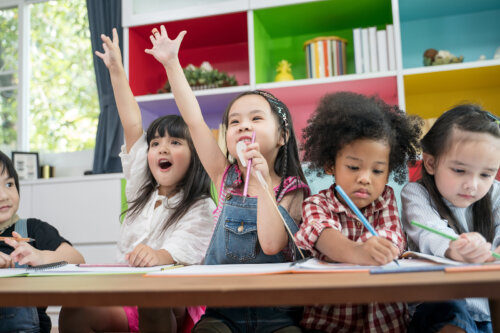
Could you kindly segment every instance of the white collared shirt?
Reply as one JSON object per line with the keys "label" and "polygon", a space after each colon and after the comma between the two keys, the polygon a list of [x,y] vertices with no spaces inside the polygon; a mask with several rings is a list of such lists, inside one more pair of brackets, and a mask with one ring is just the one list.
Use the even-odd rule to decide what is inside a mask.
{"label": "white collared shirt", "polygon": [[[121,227],[121,233],[118,245],[118,262],[125,262],[125,255],[130,252],[139,244],[145,244],[156,250],[161,249],[168,251],[176,263],[185,264],[199,264],[203,259],[211,238],[213,229],[213,220],[212,213],[215,208],[215,204],[211,198],[202,199],[193,204],[183,217],[179,221],[162,232],[163,224],[173,212],[172,207],[175,207],[182,198],[182,191],[170,198],[158,194],[158,190],[156,190],[146,204],[143,210],[133,218],[126,216]],[[143,134],[127,154],[125,144],[120,154],[124,174],[127,181],[126,194],[129,201],[137,196],[138,192],[147,180],[147,147],[145,134]],[[162,203],[155,209],[155,204],[158,200]]]}

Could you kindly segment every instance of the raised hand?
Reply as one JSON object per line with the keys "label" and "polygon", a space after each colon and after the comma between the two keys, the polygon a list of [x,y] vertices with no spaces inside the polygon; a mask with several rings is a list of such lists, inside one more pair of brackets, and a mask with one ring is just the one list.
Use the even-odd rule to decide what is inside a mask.
{"label": "raised hand", "polygon": [[[13,262],[17,262],[19,265],[23,265],[27,264],[31,266],[35,266],[45,264],[44,252],[36,249],[26,242],[22,241],[18,241],[11,239],[9,239],[4,241],[9,245],[15,249],[10,255]],[[21,235],[16,232],[12,232],[12,236],[17,238],[21,238]]]}
{"label": "raised hand", "polygon": [[476,232],[462,233],[457,240],[450,242],[449,247],[445,254],[448,257],[454,260],[471,263],[482,263],[488,260],[491,260],[491,243],[487,242],[483,236]]}
{"label": "raised hand", "polygon": [[95,51],[95,54],[104,61],[105,64],[108,69],[111,70],[116,67],[121,68],[122,66],[122,59],[120,50],[119,45],[119,41],[118,34],[116,28],[113,28],[113,41],[107,36],[101,33],[101,38],[103,42],[104,53],[98,52],[100,51]]}
{"label": "raised hand", "polygon": [[145,52],[154,56],[156,60],[166,66],[169,61],[178,61],[178,54],[181,43],[187,31],[181,31],[175,39],[173,40],[169,38],[165,27],[161,24],[159,32],[155,27],[152,31],[152,35],[150,35],[150,39],[152,43],[152,49],[146,49]]}

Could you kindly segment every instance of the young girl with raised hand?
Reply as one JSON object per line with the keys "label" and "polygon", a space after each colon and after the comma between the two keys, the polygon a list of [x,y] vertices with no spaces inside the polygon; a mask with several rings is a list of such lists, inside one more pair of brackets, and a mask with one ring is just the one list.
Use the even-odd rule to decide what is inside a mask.
{"label": "young girl with raised hand", "polygon": [[[416,160],[421,121],[417,118],[407,116],[395,106],[389,106],[380,99],[347,92],[340,92],[324,96],[304,131],[304,160],[311,162],[311,168],[334,176],[336,184],[305,200],[303,204],[303,222],[296,236],[299,246],[312,252],[314,256],[323,260],[364,265],[381,265],[389,263],[405,250],[406,243],[399,219],[396,200],[392,188],[386,185],[391,171],[400,184],[405,180],[408,161]],[[305,307],[301,325],[307,332],[405,332],[408,319],[406,303],[372,303],[361,305],[352,304],[313,306]],[[373,236],[336,190],[336,185],[340,186],[380,236]]]}
{"label": "young girl with raised hand", "polygon": [[[423,152],[422,178],[419,182],[407,184],[402,191],[403,214],[403,223],[408,236],[410,249],[463,262],[474,263],[481,263],[494,260],[490,251],[500,252],[500,183],[494,179],[500,166],[500,130],[498,118],[476,105],[460,105],[442,114],[421,141]],[[418,306],[410,328],[419,331],[438,330],[446,326],[452,326],[460,332],[491,332],[491,320],[486,299],[467,299],[466,303],[462,302],[425,303]],[[421,223],[447,234],[458,236],[457,240],[450,242],[440,236],[412,225],[411,220]],[[436,312],[448,314],[437,317],[431,315]]]}
{"label": "young girl with raised hand", "polygon": [[[297,231],[301,213],[300,206],[304,196],[308,196],[308,188],[299,163],[298,150],[289,111],[282,102],[269,93],[261,91],[243,93],[231,102],[223,117],[223,123],[228,154],[236,159],[232,163],[219,147],[210,129],[204,121],[199,105],[185,77],[178,59],[178,51],[185,32],[181,32],[175,40],[170,40],[165,29],[162,25],[160,33],[155,28],[151,37],[153,48],[146,51],[164,65],[178,107],[190,130],[196,149],[205,168],[217,188],[219,197],[216,213],[217,224],[203,263],[211,264],[274,263],[293,260],[294,244],[281,219],[280,213],[292,231]],[[206,314],[194,328],[194,332],[252,332],[297,331],[297,312],[289,308],[207,308]],[[246,143],[242,159],[238,158],[237,144],[242,141]],[[245,179],[248,164],[240,161],[251,160],[251,177]],[[242,196],[247,181],[248,197]],[[265,182],[264,186],[257,180],[261,176]],[[279,203],[279,214],[275,207]],[[254,133],[256,142],[252,143]]]}
{"label": "young girl with raised hand", "polygon": [[[32,238],[33,242],[29,243],[21,240],[9,239],[0,242],[0,268],[35,266],[63,261],[74,264],[85,263],[82,255],[65,239],[59,233],[57,229],[45,222],[34,218],[20,219],[17,213],[19,206],[19,178],[12,162],[4,153],[0,151],[0,236],[4,237],[25,238]],[[46,312],[46,308],[24,307],[0,307],[0,332],[51,332],[51,321]]]}
{"label": "young girl with raised hand", "polygon": [[[95,52],[103,61],[109,70],[115,98],[121,122],[124,128],[125,144],[120,155],[124,174],[127,181],[126,192],[129,203],[118,244],[118,262],[126,262],[133,266],[149,266],[171,264],[200,264],[205,254],[213,229],[213,220],[212,211],[216,208],[210,196],[210,180],[203,167],[194,148],[187,126],[180,116],[172,115],[158,118],[148,127],[147,134],[143,132],[141,113],[130,88],[123,68],[116,29],[113,29],[113,40],[102,34],[104,53]],[[67,309],[63,316],[62,326],[70,331],[77,327],[86,327],[98,331],[149,331],[189,331],[189,323],[194,324],[201,315],[199,307],[174,309],[156,310],[139,308],[139,325],[136,307],[117,307],[115,308],[95,308],[76,310]]]}

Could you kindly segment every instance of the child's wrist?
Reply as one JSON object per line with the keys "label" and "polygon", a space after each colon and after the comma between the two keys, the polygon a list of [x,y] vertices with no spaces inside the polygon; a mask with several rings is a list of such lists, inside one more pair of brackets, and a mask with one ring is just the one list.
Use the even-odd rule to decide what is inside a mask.
{"label": "child's wrist", "polygon": [[179,57],[174,57],[176,58],[165,60],[167,61],[162,61],[162,65],[164,66],[165,70],[169,70],[176,67],[181,67],[180,62],[178,58]]}

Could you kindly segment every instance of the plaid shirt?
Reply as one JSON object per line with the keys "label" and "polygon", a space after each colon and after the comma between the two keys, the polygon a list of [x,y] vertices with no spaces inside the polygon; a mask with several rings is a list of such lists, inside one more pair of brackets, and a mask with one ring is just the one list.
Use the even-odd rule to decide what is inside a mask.
{"label": "plaid shirt", "polygon": [[[312,329],[327,332],[405,332],[408,321],[408,313],[406,303],[372,303],[366,304],[321,305],[305,307],[301,326],[307,329]],[[306,199],[303,204],[303,221],[296,235],[298,246],[309,251],[317,258],[328,261],[328,257],[318,251],[315,246],[321,232],[326,228],[332,228],[339,231],[350,240],[357,242],[364,242],[372,236],[353,212],[339,201],[335,195],[334,184],[328,189]],[[380,236],[385,238],[396,244],[401,254],[406,248],[406,242],[400,223],[395,197],[392,188],[386,186],[381,196],[361,211]]]}

